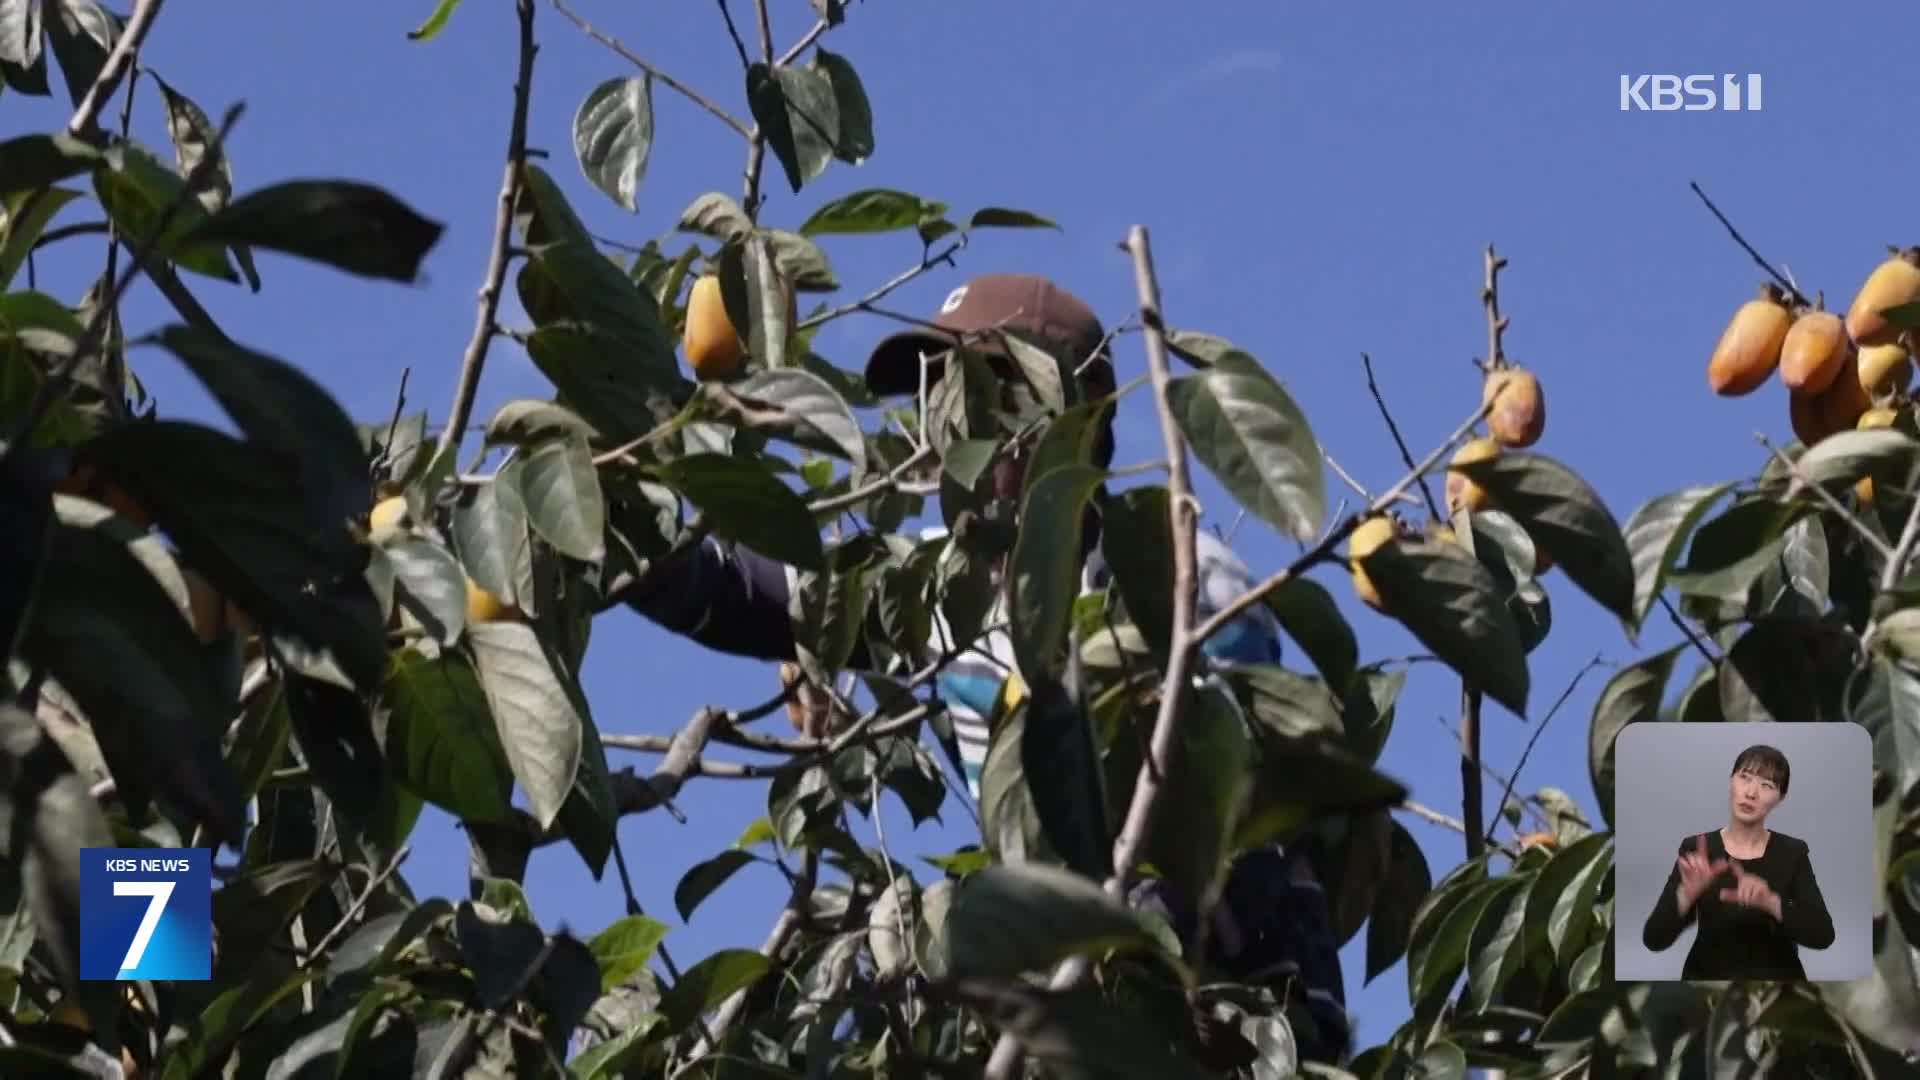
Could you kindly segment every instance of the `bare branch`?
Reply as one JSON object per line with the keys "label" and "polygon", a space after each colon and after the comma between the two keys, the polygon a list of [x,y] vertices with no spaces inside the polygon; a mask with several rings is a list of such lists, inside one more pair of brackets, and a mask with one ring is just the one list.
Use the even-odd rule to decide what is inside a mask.
{"label": "bare branch", "polygon": [[651,78],[677,92],[727,125],[743,137],[750,135],[749,126],[693,88],[637,55],[615,38],[601,31],[569,8],[563,0],[550,0],[555,10],[589,37],[615,53]]}
{"label": "bare branch", "polygon": [[1738,230],[1705,193],[1697,182],[1690,181],[1689,186],[1727,230],[1731,236],[1753,259],[1763,269],[1777,282],[1784,287],[1798,303],[1811,307],[1812,303],[1787,276],[1774,268],[1741,234]]}
{"label": "bare branch", "polygon": [[1534,746],[1554,716],[1569,699],[1586,674],[1605,662],[1603,654],[1596,654],[1570,681],[1568,685],[1529,737],[1512,773],[1507,779],[1500,799],[1496,806],[1493,824],[1486,831],[1485,838],[1488,843],[1494,842],[1494,834],[1497,830],[1500,815]]}
{"label": "bare branch", "polygon": [[[1370,356],[1363,351],[1362,358],[1368,388],[1406,466],[1410,471],[1415,468],[1415,459],[1385,401],[1376,379]],[[1423,474],[1419,484],[1426,506],[1435,521],[1444,521],[1448,517],[1442,512]]]}
{"label": "bare branch", "polygon": [[490,345],[507,264],[514,205],[518,197],[524,171],[531,77],[537,49],[533,36],[534,0],[515,0],[518,23],[518,63],[505,168],[496,209],[490,253],[480,293],[474,328],[464,355],[454,399],[436,451],[436,457],[456,452],[468,423]]}
{"label": "bare branch", "polygon": [[964,232],[960,238],[944,247],[941,251],[923,257],[920,263],[903,271],[858,299],[800,321],[796,329],[805,330],[858,311],[871,311],[874,303],[940,264],[958,268],[953,256],[967,244]]}
{"label": "bare branch", "polygon": [[96,77],[78,104],[67,125],[68,134],[79,136],[95,126],[100,112],[134,63],[136,55],[142,47],[165,0],[136,0],[132,13],[119,38]]}

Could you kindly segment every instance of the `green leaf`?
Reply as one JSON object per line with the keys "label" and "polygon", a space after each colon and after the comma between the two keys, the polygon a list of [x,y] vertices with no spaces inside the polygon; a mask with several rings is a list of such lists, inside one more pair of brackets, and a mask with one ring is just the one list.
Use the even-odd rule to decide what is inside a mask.
{"label": "green leaf", "polygon": [[157,332],[156,339],[194,373],[251,442],[285,456],[300,465],[301,483],[318,513],[341,523],[358,516],[371,502],[373,493],[359,433],[350,416],[320,383],[290,363],[247,348],[208,331],[176,323]]}
{"label": "green leaf", "polygon": [[[1562,964],[1570,963],[1588,939],[1589,931],[1597,921],[1596,899],[1612,861],[1613,837],[1608,833],[1593,833],[1576,841],[1576,845],[1586,840],[1599,838],[1599,846],[1581,863],[1577,864],[1577,871],[1566,886],[1550,894],[1551,912],[1545,921],[1548,942],[1557,961]],[[1571,846],[1566,850],[1570,853],[1576,848]]]}
{"label": "green leaf", "polygon": [[211,677],[212,669],[184,613],[146,563],[160,559],[176,574],[164,553],[138,551],[154,542],[99,504],[58,495],[39,591],[23,641],[25,657],[42,666],[78,704],[130,806],[141,805],[149,793],[205,822],[219,839],[238,844],[245,817],[244,798],[222,756],[220,741],[227,705]]}
{"label": "green leaf", "polygon": [[[182,177],[192,177],[210,160],[195,192],[196,199],[208,213],[216,212],[231,200],[233,181],[231,163],[220,143],[218,128],[201,107],[158,76],[152,75],[161,92],[167,112],[169,133],[176,151],[176,167]],[[232,250],[252,292],[260,292],[261,284],[248,247],[240,246]]]}
{"label": "green leaf", "polygon": [[685,972],[662,996],[658,1008],[673,1032],[685,1030],[702,1014],[719,1005],[734,993],[749,987],[771,968],[772,961],[755,950],[733,948],[716,951]]}
{"label": "green leaf", "polygon": [[1221,356],[1208,371],[1175,379],[1168,391],[1169,404],[1196,455],[1242,505],[1288,535],[1306,542],[1319,532],[1325,513],[1324,477],[1319,445],[1305,416],[1283,388],[1258,361],[1242,352]]}
{"label": "green leaf", "polygon": [[1040,478],[1026,494],[1020,516],[1020,529],[1011,557],[1011,634],[1019,670],[1033,674],[1057,670],[1071,610],[1080,581],[1084,508],[1106,473],[1088,466],[1064,466]]}
{"label": "green leaf", "polygon": [[1342,706],[1348,744],[1368,764],[1377,762],[1394,722],[1398,698],[1407,681],[1406,669],[1387,671],[1380,665],[1371,665],[1356,671],[1356,680],[1350,686]]}
{"label": "green leaf", "polygon": [[1658,720],[1663,699],[1674,665],[1685,646],[1673,646],[1633,665],[1620,669],[1602,689],[1594,707],[1590,726],[1588,751],[1590,776],[1601,813],[1611,825],[1614,821],[1615,747],[1618,736],[1627,724]]}
{"label": "green leaf", "polygon": [[472,666],[449,652],[430,659],[410,648],[394,652],[388,679],[382,695],[384,730],[379,733],[385,754],[399,781],[422,798],[466,822],[501,822],[509,817],[514,776],[506,760],[495,721]]}
{"label": "green leaf", "polygon": [[469,627],[468,638],[480,680],[496,722],[499,739],[513,773],[526,793],[533,817],[543,829],[550,827],[568,797],[581,764],[584,716],[556,672],[551,659],[528,625],[516,622],[494,622]]}
{"label": "green leaf", "polygon": [[181,268],[231,283],[239,280],[228,259],[225,243],[216,238],[192,235],[208,220],[204,210],[186,189],[185,180],[137,143],[127,142],[115,147],[118,159],[95,169],[93,176],[94,190],[111,221],[130,244],[137,246],[147,243],[169,207],[175,207],[164,234],[153,241],[152,251],[177,263]]}
{"label": "green leaf", "polygon": [[1492,895],[1475,923],[1469,936],[1467,955],[1468,985],[1463,1007],[1476,1013],[1496,1003],[1496,996],[1526,962],[1527,951],[1524,946],[1525,914],[1529,893],[1535,882],[1531,875],[1504,877],[1491,889]]}
{"label": "green leaf", "polygon": [[[51,221],[67,204],[82,196],[79,191],[58,187],[36,187],[10,192],[0,192],[0,291],[8,286]],[[0,177],[10,178],[0,181],[0,187],[12,187],[14,183],[9,172],[8,144],[0,144]],[[86,162],[74,162],[74,172],[85,171]]]}
{"label": "green leaf", "polygon": [[[1574,919],[1579,914],[1590,920],[1593,892],[1604,875],[1611,835],[1607,833],[1592,833],[1558,849],[1540,870],[1535,884],[1527,898],[1525,951],[1569,959],[1568,950],[1584,941],[1586,923]],[[1579,898],[1584,894],[1587,898],[1583,904]]]}
{"label": "green leaf", "polygon": [[801,234],[807,236],[830,234],[868,234],[889,232],[915,227],[938,207],[911,193],[891,189],[869,188],[832,200],[818,208],[798,229]]}
{"label": "green leaf", "polygon": [[1416,1009],[1452,985],[1464,966],[1472,928],[1502,879],[1487,880],[1485,854],[1456,868],[1421,903],[1414,916],[1407,953],[1409,993]]}
{"label": "green leaf", "polygon": [[1097,883],[1061,868],[1035,863],[989,866],[957,883],[945,925],[946,968],[954,978],[1009,977],[1049,968],[1068,957],[1115,950],[1154,950],[1159,943],[1142,916],[1108,896]]}
{"label": "green leaf", "polygon": [[[777,228],[764,228],[759,231],[771,247],[775,264],[781,274],[796,292],[835,292],[841,285],[824,250],[809,239],[797,233]],[[812,330],[803,331],[796,325],[792,332],[802,335],[801,341],[810,341]]]}
{"label": "green leaf", "polygon": [[[119,16],[93,0],[61,0],[45,5],[47,37],[66,83],[71,101],[77,107],[91,89],[124,31],[124,22]],[[42,53],[37,66],[44,66],[45,58]],[[43,74],[40,85],[45,87]]]}
{"label": "green leaf", "polygon": [[[787,90],[782,79],[764,62],[756,62],[748,66],[746,74],[746,91],[750,110],[769,148],[780,165],[792,191],[797,194],[805,184],[825,168],[827,157],[819,137],[807,129],[812,138],[803,144],[796,130],[796,125],[791,118]],[[811,72],[795,72],[804,80],[814,78]],[[807,148],[806,157],[802,156],[802,145]],[[784,67],[781,72],[793,71]]]}
{"label": "green leaf", "polygon": [[1344,735],[1341,700],[1324,682],[1286,669],[1276,664],[1239,664],[1222,674],[1247,706],[1253,722],[1269,732],[1288,739]]}
{"label": "green leaf", "polygon": [[467,597],[464,574],[449,552],[433,541],[412,535],[402,535],[387,542],[383,548],[395,577],[396,600],[416,616],[433,639],[443,645],[451,645],[459,639],[466,627]]}
{"label": "green leaf", "polygon": [[1687,596],[1724,602],[1744,602],[1752,585],[1779,556],[1786,529],[1809,510],[1805,505],[1783,506],[1762,497],[1737,500],[1729,508],[1700,527],[1694,538],[1684,566],[1670,571],[1667,580]]}
{"label": "green leaf", "polygon": [[1052,220],[1024,210],[998,207],[986,207],[975,211],[969,218],[964,228],[968,230],[993,227],[1008,228],[1036,228],[1060,230],[1060,226]]}
{"label": "green leaf", "polygon": [[699,196],[684,210],[676,227],[678,231],[696,233],[724,241],[752,229],[754,225],[737,201],[727,194],[716,192],[708,192]]}
{"label": "green leaf", "polygon": [[683,921],[690,921],[693,913],[703,901],[741,869],[761,860],[750,852],[736,848],[726,850],[689,868],[682,876],[674,891],[674,904]]}
{"label": "green leaf", "polygon": [[587,179],[626,211],[637,212],[637,193],[645,177],[654,138],[654,121],[650,77],[610,78],[593,88],[580,103],[573,118],[573,141],[576,157]]}
{"label": "green leaf", "polygon": [[1891,474],[1897,475],[1910,474],[1920,456],[1920,442],[1904,432],[1892,428],[1838,431],[1805,451],[1796,461],[1797,471],[1810,483],[1822,486],[1850,485],[1863,476]]}
{"label": "green leaf", "polygon": [[754,430],[786,439],[799,446],[835,455],[851,463],[849,484],[857,488],[866,478],[868,461],[867,444],[858,422],[847,402],[823,378],[795,366],[772,370],[759,370],[727,388],[732,395],[751,405],[761,406],[774,415],[757,414],[751,422]]}
{"label": "green leaf", "polygon": [[1332,811],[1364,812],[1398,805],[1409,795],[1404,785],[1370,766],[1366,761],[1320,738],[1287,737],[1264,728],[1254,733],[1259,747],[1256,786],[1232,847],[1238,852],[1284,838],[1316,815]]}
{"label": "green leaf", "polygon": [[1694,530],[1708,510],[1735,485],[1730,483],[1695,486],[1652,499],[1637,509],[1629,519],[1624,531],[1633,562],[1635,577],[1634,617],[1636,624],[1642,622],[1664,586]]}
{"label": "green leaf", "polygon": [[532,580],[532,554],[527,509],[521,487],[523,462],[517,460],[502,467],[490,483],[464,487],[451,510],[451,529],[453,544],[467,576],[505,603],[527,609],[526,598],[521,596],[522,583]]}
{"label": "green leaf", "polygon": [[1209,687],[1192,690],[1163,783],[1160,806],[1149,839],[1147,857],[1183,897],[1208,897],[1219,876],[1226,871],[1238,820],[1255,781],[1254,745],[1238,712],[1222,691]]}
{"label": "green leaf", "polygon": [[408,41],[422,42],[430,41],[443,30],[454,11],[460,5],[460,0],[439,0],[432,13],[418,28],[407,32]]}
{"label": "green leaf", "polygon": [[1729,649],[1719,671],[1720,707],[1728,722],[1799,722],[1819,719],[1822,711],[1818,665],[1820,631],[1816,625],[1788,619],[1770,618],[1754,622]]}
{"label": "green leaf", "polygon": [[1170,351],[1196,369],[1210,368],[1220,357],[1230,354],[1244,354],[1244,350],[1225,338],[1205,332],[1186,329],[1168,328],[1164,335],[1165,343]]}
{"label": "green leaf", "polygon": [[103,477],[122,487],[222,594],[280,637],[328,651],[355,684],[370,687],[382,680],[385,660],[384,627],[372,595],[354,563],[362,552],[340,520],[310,502],[283,460],[212,429],[178,421],[156,420],[114,428],[88,445],[84,456]]}
{"label": "green leaf", "polygon": [[1624,535],[1604,503],[1587,482],[1563,464],[1547,456],[1529,451],[1509,451],[1471,464],[1450,466],[1484,487],[1500,510],[1513,517],[1579,588],[1630,626],[1635,625],[1635,567]]}
{"label": "green leaf", "polygon": [[1397,539],[1382,545],[1360,562],[1381,597],[1383,606],[1432,652],[1490,698],[1518,716],[1525,718],[1530,679],[1525,650],[1516,624],[1496,592],[1492,574],[1481,562],[1452,543]]}
{"label": "green leaf", "polygon": [[629,915],[611,924],[594,937],[588,944],[600,967],[602,992],[609,992],[643,969],[671,929],[662,921],[643,915]]}
{"label": "green leaf", "polygon": [[1159,484],[1131,488],[1106,501],[1102,522],[1101,552],[1112,572],[1114,584],[1130,621],[1137,627],[1159,665],[1167,664],[1172,628],[1172,534],[1168,490]]}
{"label": "green leaf", "polygon": [[[957,997],[1001,1029],[1017,1038],[1022,1052],[1044,1066],[1044,1075],[1076,1080],[1200,1080],[1213,1075],[1171,1047],[1153,1024],[1144,1024],[1089,990],[1053,991],[1040,986],[966,979],[953,986]],[[1270,1074],[1253,1072],[1263,1080]]]}
{"label": "green leaf", "polygon": [[[0,194],[24,196],[75,176],[91,172],[95,168],[112,160],[113,151],[105,150],[91,142],[61,130],[50,133],[31,133],[0,140]],[[0,0],[1,5],[18,0]]]}
{"label": "green leaf", "polygon": [[445,226],[424,217],[386,190],[357,181],[329,179],[284,181],[237,198],[186,234],[185,242],[256,246],[323,263],[351,274],[406,283],[416,282],[425,256],[438,243]]}
{"label": "green leaf", "polygon": [[579,323],[553,323],[536,329],[525,342],[528,356],[559,392],[567,407],[585,419],[608,442],[625,443],[648,432],[677,413],[676,395],[692,387],[679,370],[670,343],[662,333],[643,349],[611,330]]}
{"label": "green leaf", "polygon": [[30,290],[22,290],[0,295],[0,330],[27,347],[52,356],[70,356],[85,333],[85,327],[72,311],[59,301],[46,293]]}
{"label": "green leaf", "polygon": [[488,421],[485,436],[487,443],[521,446],[531,446],[556,437],[576,437],[591,439],[594,433],[591,425],[587,423],[574,411],[558,403],[536,399],[516,399],[501,406]]}
{"label": "green leaf", "polygon": [[657,477],[691,501],[707,519],[715,534],[736,541],[768,557],[802,569],[821,570],[826,566],[817,524],[804,501],[757,460],[700,452],[657,466]]}
{"label": "green leaf", "polygon": [[[835,157],[848,164],[859,165],[873,154],[875,146],[871,106],[863,85],[850,61],[838,54],[816,45],[808,68],[820,75],[831,88],[836,128],[832,151]],[[794,120],[796,130],[802,121]]]}
{"label": "green leaf", "polygon": [[[1099,757],[1087,711],[1054,673],[1045,671],[1030,678],[1017,735],[1021,776],[1046,778],[1042,785],[1027,784],[1027,793],[1047,847],[1057,853],[1070,870],[1094,880],[1102,880],[1112,872],[1113,833],[1107,818]],[[1163,803],[1163,815],[1172,811]]]}
{"label": "green leaf", "polygon": [[0,62],[19,68],[30,68],[40,61],[42,53],[43,11],[39,0],[0,0]]}
{"label": "green leaf", "polygon": [[592,454],[585,440],[576,436],[545,441],[526,454],[518,483],[532,529],[562,555],[588,563],[599,563],[605,556],[605,503]]}
{"label": "green leaf", "polygon": [[1329,590],[1309,578],[1295,577],[1266,595],[1265,602],[1278,619],[1284,632],[1299,644],[1330,686],[1342,690],[1350,685],[1358,669],[1358,644],[1354,633]]}
{"label": "green leaf", "polygon": [[1386,872],[1376,893],[1368,924],[1366,951],[1365,983],[1369,983],[1406,954],[1416,913],[1422,901],[1432,889],[1431,871],[1421,848],[1404,826],[1395,820],[1391,826]]}

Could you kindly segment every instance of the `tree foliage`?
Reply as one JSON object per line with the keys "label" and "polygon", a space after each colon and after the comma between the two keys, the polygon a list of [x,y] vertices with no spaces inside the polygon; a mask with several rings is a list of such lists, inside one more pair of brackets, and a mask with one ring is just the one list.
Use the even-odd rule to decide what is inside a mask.
{"label": "tree foliage", "polygon": [[[589,233],[552,170],[524,153],[535,4],[518,0],[521,51],[511,156],[474,338],[448,416],[352,417],[302,363],[227,337],[190,290],[260,283],[252,253],[272,250],[373,279],[410,282],[445,228],[378,186],[324,177],[246,188],[222,149],[230,125],[145,68],[168,122],[172,156],[100,121],[159,5],[140,0],[126,19],[91,0],[0,0],[0,72],[22,114],[65,82],[71,122],[0,142],[0,636],[8,645],[0,708],[0,1071],[8,1075],[337,1076],[979,1075],[1003,1035],[1049,1075],[1458,1077],[1470,1063],[1528,1077],[1758,1067],[1897,1073],[1920,1024],[1920,591],[1911,579],[1919,444],[1911,422],[1767,454],[1756,474],[1655,497],[1621,521],[1571,464],[1526,447],[1455,467],[1488,501],[1414,523],[1399,509],[1489,413],[1484,406],[1358,514],[1330,513],[1321,431],[1258,357],[1217,335],[1148,318],[1138,340],[1186,365],[1152,381],[1188,459],[1306,553],[1247,598],[1276,614],[1298,659],[1183,686],[1201,631],[1177,616],[1176,552],[1191,539],[1183,466],[1151,480],[1094,465],[1086,432],[1110,402],[1083,402],[1038,345],[1020,352],[1032,392],[999,404],[965,356],[927,414],[888,412],[812,342],[817,330],[956,255],[980,230],[1053,227],[1043,215],[874,187],[806,208],[808,185],[876,153],[875,115],[853,60],[821,44],[847,15],[839,0],[814,3],[820,23],[784,57],[741,50],[732,111],[698,98],[751,152],[744,192],[706,192],[670,222],[684,241],[613,255]],[[1799,718],[1863,725],[1875,743],[1875,974],[1850,984],[1691,986],[1614,979],[1613,743],[1626,723]],[[1378,764],[1407,675],[1404,662],[1366,658],[1328,588],[1347,575],[1461,679],[1473,724],[1540,720],[1529,657],[1550,638],[1549,567],[1638,641],[1659,605],[1687,634],[1614,673],[1591,715],[1591,777],[1602,821],[1550,786],[1499,808],[1544,822],[1524,846],[1500,842],[1466,792],[1467,859],[1434,868],[1396,815],[1421,807]],[[602,734],[578,676],[595,620],[672,553],[713,534],[794,566],[800,677],[758,708],[705,708],[669,739]],[[1341,945],[1364,933],[1368,980],[1405,960],[1412,1017],[1384,1042],[1332,1062],[1299,1060],[1298,1005],[1209,969],[1159,918],[1120,903],[1100,879],[1157,874],[1211,896],[1236,853],[1311,838]],[[1015,439],[1038,446],[1010,559],[1015,644],[1031,693],[997,710],[980,803],[982,844],[910,865],[853,826],[896,798],[919,824],[944,811],[953,734],[930,685],[952,655],[922,655],[934,611],[967,639],[994,630],[979,481]],[[78,846],[111,845],[219,850],[212,982],[101,984],[77,980]],[[737,877],[789,890],[765,947],[672,960],[668,922],[638,909],[614,826],[713,775],[761,781],[766,808],[731,847],[685,867],[672,893],[682,920]],[[648,68],[597,83],[567,133],[584,181],[631,213],[655,152],[654,94],[683,85]],[[544,930],[519,883],[533,848],[560,843],[625,884],[630,914],[588,936]],[[396,872],[427,804],[457,817],[474,845],[469,897],[416,897]],[[747,362],[728,379],[694,379],[677,356],[691,282],[716,274]],[[32,254],[75,237],[54,222],[95,209],[117,243],[96,281],[41,284]],[[135,370],[171,356],[207,388],[238,434],[155,414]],[[903,277],[864,292],[839,281],[826,244],[850,234],[896,234],[913,256]],[[554,393],[469,416],[492,345],[522,345]],[[1099,503],[1112,585],[1076,601],[1081,509]],[[117,304],[137,276],[159,288],[181,319],[130,337]],[[1393,536],[1355,559],[1340,547],[1366,518],[1393,511]],[[444,0],[408,36],[425,49],[451,18],[500,17]],[[753,730],[781,708],[825,711],[793,739]],[[468,420],[482,423],[490,468],[459,464]],[[840,670],[861,643],[885,671],[856,686]],[[899,529],[925,512],[960,527],[935,541]],[[510,287],[531,323],[497,326],[497,298]],[[659,755],[656,768],[611,767],[614,749]],[[774,752],[778,764],[744,767],[722,748]],[[1488,373],[1507,367],[1492,306]],[[1162,722],[1172,758],[1142,760]]]}

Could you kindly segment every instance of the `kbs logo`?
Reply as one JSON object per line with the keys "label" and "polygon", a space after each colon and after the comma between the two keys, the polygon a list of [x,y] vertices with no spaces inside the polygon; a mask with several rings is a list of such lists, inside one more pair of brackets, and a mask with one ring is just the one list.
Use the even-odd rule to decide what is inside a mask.
{"label": "kbs logo", "polygon": [[1762,75],[1756,74],[1738,75],[1624,75],[1619,75],[1620,111],[1760,111],[1762,107]]}
{"label": "kbs logo", "polygon": [[211,852],[206,849],[135,848],[85,848],[81,849],[80,902],[81,925],[80,978],[87,981],[149,980],[207,981],[211,976],[212,948],[211,901]]}

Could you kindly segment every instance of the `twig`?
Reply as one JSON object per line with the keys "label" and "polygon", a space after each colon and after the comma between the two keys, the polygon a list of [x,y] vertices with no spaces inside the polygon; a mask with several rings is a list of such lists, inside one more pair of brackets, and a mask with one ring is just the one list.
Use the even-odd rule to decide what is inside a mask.
{"label": "twig", "polygon": [[164,0],[136,0],[132,13],[113,49],[69,120],[66,131],[71,135],[80,136],[96,125],[99,114],[133,63],[152,27]]}
{"label": "twig", "polygon": [[[1363,499],[1372,499],[1371,493],[1328,452],[1322,447],[1322,455],[1323,459],[1336,475]],[[1234,526],[1238,528],[1238,519]]]}
{"label": "twig", "polygon": [[1894,552],[1886,543],[1855,516],[1825,487],[1815,482],[1802,471],[1798,464],[1783,453],[1762,433],[1756,432],[1755,437],[1788,472],[1798,484],[1811,490],[1870,546],[1878,552],[1883,559],[1891,560]]}
{"label": "twig", "polygon": [[[1466,830],[1464,824],[1458,820],[1424,805],[1408,799],[1394,808],[1411,814],[1437,826],[1443,827],[1464,835]],[[1520,853],[1513,849],[1494,842],[1497,847],[1512,858],[1518,859]]]}
{"label": "twig", "polygon": [[[1483,811],[1481,720],[1483,696],[1480,689],[1463,676],[1461,680],[1461,701],[1463,754],[1461,764],[1463,821],[1467,828],[1464,833],[1468,859],[1476,858],[1484,848]],[[1499,309],[1498,276],[1507,261],[1499,257],[1490,243],[1483,252],[1484,275],[1481,296],[1488,333],[1487,354],[1483,371],[1490,372],[1506,366],[1503,338],[1508,322]],[[1460,528],[1464,539],[1471,547],[1470,519]]]}
{"label": "twig", "polygon": [[1883,571],[1881,586],[1882,591],[1891,591],[1897,586],[1920,538],[1920,499],[1916,499],[1906,521],[1896,546]]}
{"label": "twig", "polygon": [[[1369,390],[1397,448],[1406,467],[1412,470],[1415,466],[1413,455],[1386,403],[1377,382],[1369,354],[1363,352],[1361,356]],[[1423,475],[1418,486],[1433,520],[1444,521],[1447,517],[1441,509]]]}
{"label": "twig", "polygon": [[479,297],[474,330],[465,351],[450,414],[436,450],[436,458],[456,452],[469,420],[491,342],[508,259],[513,209],[519,195],[524,167],[531,78],[537,47],[533,39],[534,0],[515,0],[518,23],[518,63],[505,168],[499,194],[488,261]]}
{"label": "twig", "polygon": [[1493,825],[1487,829],[1485,838],[1488,843],[1495,842],[1493,834],[1497,831],[1500,815],[1534,746],[1554,716],[1570,697],[1586,674],[1604,662],[1603,654],[1597,654],[1573,678],[1533,732],[1526,743],[1513,771],[1507,779],[1500,799],[1496,807]]}
{"label": "twig", "polygon": [[1268,577],[1222,608],[1198,627],[1193,635],[1197,642],[1203,642],[1275,591],[1316,564],[1329,558],[1334,547],[1349,534],[1366,518],[1380,513],[1401,499],[1417,479],[1431,469],[1464,437],[1470,433],[1489,411],[1491,405],[1483,403],[1441,444],[1396,484],[1329,532],[1315,547],[1294,560],[1289,566]]}
{"label": "twig", "polygon": [[951,243],[935,254],[924,256],[918,264],[903,271],[858,299],[800,321],[796,329],[805,330],[858,311],[872,311],[871,305],[897,289],[942,263],[957,268],[957,263],[953,256],[966,245],[964,232],[960,239]]}
{"label": "twig", "polygon": [[761,51],[765,62],[771,67],[775,62],[767,0],[754,0]]}
{"label": "twig", "polygon": [[380,887],[394,875],[410,853],[410,845],[403,844],[385,866],[369,880],[366,886],[333,927],[316,943],[309,950],[298,966],[304,969],[325,954],[328,947],[339,937],[371,900]]}
{"label": "twig", "polygon": [[820,17],[803,37],[782,54],[775,66],[784,67],[794,62],[804,51],[810,47],[830,28],[828,21]]}
{"label": "twig", "polygon": [[1689,181],[1690,187],[1726,229],[1734,240],[1752,257],[1754,261],[1793,296],[1798,303],[1811,307],[1813,305],[1791,280],[1773,267],[1741,234],[1738,230],[1705,193],[1697,182]]}
{"label": "twig", "polygon": [[723,17],[730,39],[734,46],[743,69],[751,67],[752,62],[747,50],[745,42],[734,20],[727,0],[717,0],[717,6]]}
{"label": "twig", "polygon": [[1679,629],[1698,652],[1711,664],[1718,664],[1719,658],[1688,624],[1663,593],[1658,599],[1674,626]]}
{"label": "twig", "polygon": [[896,487],[935,455],[932,447],[923,447],[893,469],[885,476],[871,480],[856,489],[840,495],[822,499],[809,504],[809,509],[816,514],[828,513],[856,505],[888,490]]}
{"label": "twig", "polygon": [[615,53],[648,76],[680,94],[721,121],[744,137],[751,133],[748,126],[698,91],[632,52],[617,39],[601,31],[567,6],[564,0],[549,0],[555,10],[589,37]]}

